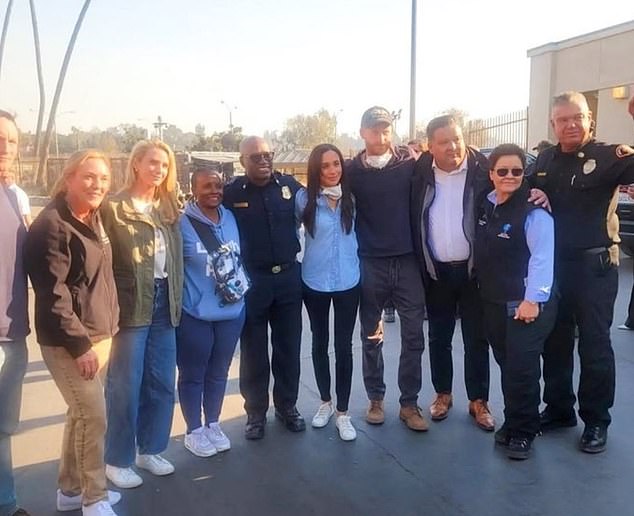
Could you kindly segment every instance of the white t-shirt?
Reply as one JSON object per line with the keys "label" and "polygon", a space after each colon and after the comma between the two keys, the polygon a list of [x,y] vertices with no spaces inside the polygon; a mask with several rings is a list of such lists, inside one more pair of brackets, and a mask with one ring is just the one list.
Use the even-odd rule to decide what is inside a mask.
{"label": "white t-shirt", "polygon": [[31,216],[31,211],[30,204],[28,195],[16,184],[14,183],[8,187],[8,188],[14,192],[16,196],[19,209],[22,216]]}
{"label": "white t-shirt", "polygon": [[[155,227],[154,250],[154,279],[161,279],[167,277],[166,264],[166,241],[162,231],[159,228]],[[137,212],[150,215],[153,208],[153,203],[143,201],[133,198],[132,201],[134,208]]]}

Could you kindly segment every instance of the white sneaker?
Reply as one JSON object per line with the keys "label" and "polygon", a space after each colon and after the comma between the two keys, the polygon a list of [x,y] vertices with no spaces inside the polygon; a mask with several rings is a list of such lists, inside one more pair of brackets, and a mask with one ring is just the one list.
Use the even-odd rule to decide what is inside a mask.
{"label": "white sneaker", "polygon": [[117,516],[115,512],[112,509],[110,504],[106,501],[102,501],[86,506],[82,506],[82,516]]}
{"label": "white sneaker", "polygon": [[110,465],[106,465],[106,477],[116,486],[123,489],[128,489],[137,487],[143,484],[143,479],[131,468],[122,468]]}
{"label": "white sneaker", "polygon": [[[57,491],[57,497],[56,506],[58,511],[61,512],[74,511],[82,508],[82,494],[71,496],[64,495],[59,488]],[[121,500],[121,494],[117,492],[108,490],[108,503],[113,506]]]}
{"label": "white sneaker", "polygon": [[152,454],[138,454],[135,462],[138,467],[146,470],[157,476],[165,476],[174,473],[174,466],[168,461],[158,454],[150,455]]}
{"label": "white sneaker", "polygon": [[313,418],[311,423],[314,428],[320,428],[324,427],[328,424],[329,420],[334,413],[332,402],[324,402],[320,404],[320,405],[316,413]]}
{"label": "white sneaker", "polygon": [[346,415],[339,415],[336,419],[336,426],[339,432],[340,438],[345,441],[351,441],[356,439],[357,435],[356,431],[351,422],[350,416]]}
{"label": "white sneaker", "polygon": [[218,451],[209,439],[206,430],[202,427],[200,427],[185,435],[184,442],[184,446],[193,454],[199,457],[209,457],[215,455]]}
{"label": "white sneaker", "polygon": [[206,436],[209,441],[215,448],[219,452],[227,451],[231,448],[231,444],[229,439],[220,427],[219,423],[211,423],[205,428]]}

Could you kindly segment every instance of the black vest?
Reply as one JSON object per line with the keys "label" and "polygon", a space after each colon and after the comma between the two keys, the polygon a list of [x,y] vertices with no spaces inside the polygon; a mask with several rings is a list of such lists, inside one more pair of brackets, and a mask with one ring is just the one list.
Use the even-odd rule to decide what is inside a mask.
{"label": "black vest", "polygon": [[485,198],[478,211],[475,247],[475,268],[482,298],[488,302],[503,303],[523,300],[525,291],[525,278],[527,277],[530,252],[526,241],[525,226],[526,216],[538,206],[528,202],[529,188],[525,181],[522,186],[504,204],[494,205]]}

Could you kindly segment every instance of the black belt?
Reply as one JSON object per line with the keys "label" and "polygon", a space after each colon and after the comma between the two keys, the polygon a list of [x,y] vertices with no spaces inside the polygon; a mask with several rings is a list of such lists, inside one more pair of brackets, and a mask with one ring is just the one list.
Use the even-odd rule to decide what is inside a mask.
{"label": "black belt", "polygon": [[561,256],[563,259],[570,260],[589,258],[609,251],[608,247],[603,246],[601,247],[596,247],[585,249],[570,249],[562,251]]}
{"label": "black belt", "polygon": [[289,262],[285,263],[269,265],[252,265],[251,267],[247,266],[247,270],[254,270],[260,272],[266,272],[274,274],[277,274],[283,271],[285,271],[293,267],[297,262]]}
{"label": "black belt", "polygon": [[460,267],[468,264],[468,260],[463,260],[459,261],[440,262],[436,262],[439,266],[452,267]]}

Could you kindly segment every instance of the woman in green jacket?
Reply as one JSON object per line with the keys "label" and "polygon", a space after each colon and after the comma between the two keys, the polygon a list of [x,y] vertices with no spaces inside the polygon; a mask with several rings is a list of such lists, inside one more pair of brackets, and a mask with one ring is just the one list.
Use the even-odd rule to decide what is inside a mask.
{"label": "woman in green jacket", "polygon": [[132,464],[159,476],[171,474],[175,467],[159,455],[167,448],[173,415],[176,354],[175,327],[179,324],[183,276],[182,239],[179,231],[176,192],[176,168],[173,151],[162,141],[139,141],[132,150],[127,169],[127,185],[121,192],[104,204],[103,211],[104,226],[112,244],[114,273],[120,305],[120,332],[114,337],[106,384],[107,427],[105,457],[107,477],[119,488],[133,488],[143,483],[141,477],[131,468]]}

